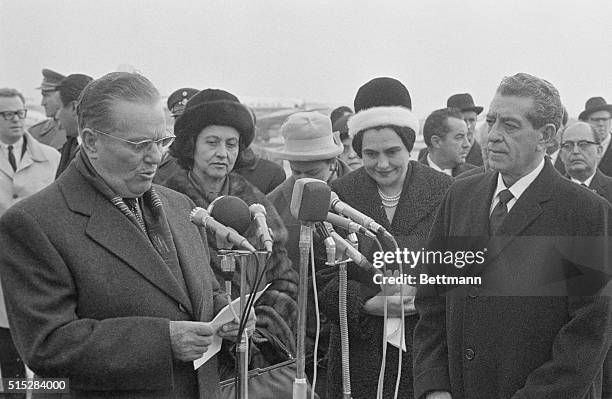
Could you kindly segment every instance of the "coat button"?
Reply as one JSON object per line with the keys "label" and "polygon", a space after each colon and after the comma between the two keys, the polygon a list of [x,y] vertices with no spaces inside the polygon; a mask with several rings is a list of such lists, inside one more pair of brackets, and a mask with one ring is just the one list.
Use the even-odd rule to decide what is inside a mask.
{"label": "coat button", "polygon": [[185,308],[183,304],[179,304],[178,308],[179,308],[180,311],[184,313],[188,313],[187,309]]}
{"label": "coat button", "polygon": [[478,297],[478,288],[475,286],[470,286],[468,289],[468,296],[473,299]]}
{"label": "coat button", "polygon": [[15,199],[19,198],[18,194],[13,194],[12,198]]}
{"label": "coat button", "polygon": [[468,360],[473,360],[475,356],[475,353],[473,349],[469,348],[465,350],[465,358]]}

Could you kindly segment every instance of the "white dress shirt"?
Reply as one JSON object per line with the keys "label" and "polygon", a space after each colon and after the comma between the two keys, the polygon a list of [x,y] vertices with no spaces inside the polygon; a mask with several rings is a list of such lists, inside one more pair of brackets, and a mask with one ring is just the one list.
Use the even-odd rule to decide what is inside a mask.
{"label": "white dress shirt", "polygon": [[497,185],[490,208],[489,216],[499,201],[499,193],[507,188],[513,195],[513,198],[506,204],[508,212],[509,212],[520,197],[524,192],[533,182],[541,172],[544,166],[544,159],[542,159],[538,166],[532,171],[518,180],[509,188],[506,186],[500,173],[498,173],[498,178]]}
{"label": "white dress shirt", "polygon": [[429,166],[433,169],[448,175],[452,177],[452,169],[443,169],[438,166],[431,158],[429,153],[428,152],[427,159]]}

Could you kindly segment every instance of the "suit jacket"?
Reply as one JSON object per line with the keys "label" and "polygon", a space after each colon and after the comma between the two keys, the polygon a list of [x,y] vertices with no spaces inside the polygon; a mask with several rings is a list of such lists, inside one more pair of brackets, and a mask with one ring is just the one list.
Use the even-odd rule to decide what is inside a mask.
{"label": "suit jacket", "polygon": [[[462,173],[477,168],[477,166],[470,164],[466,162],[467,163],[460,164],[456,166],[456,167],[452,169],[452,177],[456,177]],[[426,155],[425,157],[419,159],[419,163],[420,162],[425,165],[430,166]]]}
{"label": "suit jacket", "polygon": [[0,249],[11,248],[0,252],[0,272],[15,344],[27,365],[40,377],[64,377],[70,379],[70,397],[165,398],[215,398],[218,388],[216,357],[195,372],[191,362],[181,362],[174,359],[170,343],[169,320],[209,321],[224,303],[210,266],[205,233],[188,221],[193,204],[186,196],[156,185],[176,248],[186,288],[182,288],[169,268],[141,230],[83,178],[73,163],[56,181],[44,190],[12,207],[0,220]]}
{"label": "suit jacket", "polygon": [[589,186],[594,192],[600,195],[612,204],[612,177],[607,176],[598,169],[597,169],[595,174]]}
{"label": "suit jacket", "polygon": [[474,142],[468,154],[467,154],[465,162],[476,166],[482,166],[483,164],[482,152],[481,147],[478,141],[474,141]]}
{"label": "suit jacket", "polygon": [[66,134],[64,130],[59,127],[59,122],[52,118],[42,121],[31,126],[28,131],[35,139],[42,143],[52,147],[59,151],[66,141]]}
{"label": "suit jacket", "polygon": [[612,176],[612,145],[608,145],[608,147],[602,157],[598,166],[598,169],[606,175],[611,176]]}
{"label": "suit jacket", "polygon": [[[463,286],[447,291],[445,295],[432,295],[431,287],[419,286],[415,302],[420,318],[415,331],[415,396],[419,397],[430,390],[449,390],[453,399],[504,398],[601,398],[601,373],[603,361],[612,339],[612,305],[610,296],[525,296],[509,293],[504,296],[487,296],[487,287]],[[544,289],[555,293],[570,281],[546,280],[542,272],[555,263],[557,268],[568,267],[574,248],[553,245],[558,237],[569,237],[583,244],[588,242],[579,238],[586,237],[595,242],[594,236],[607,236],[612,222],[612,209],[606,201],[560,176],[547,159],[543,170],[517,201],[504,220],[494,241],[489,241],[488,263],[480,269],[470,266],[466,269],[491,280],[500,279],[517,294],[538,279]],[[489,172],[456,181],[447,194],[433,225],[429,243],[436,237],[488,237],[489,209],[497,181],[497,172]]]}
{"label": "suit jacket", "polygon": [[[588,188],[592,189],[596,193],[600,195],[612,204],[612,177],[603,174],[598,168]],[[604,363],[603,378],[603,398],[612,397],[612,348],[608,353],[608,354]]]}

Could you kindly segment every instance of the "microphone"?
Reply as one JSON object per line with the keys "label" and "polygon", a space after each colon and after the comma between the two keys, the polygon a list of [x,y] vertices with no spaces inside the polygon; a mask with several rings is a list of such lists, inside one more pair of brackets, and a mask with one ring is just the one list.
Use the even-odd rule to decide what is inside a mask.
{"label": "microphone", "polygon": [[205,227],[214,233],[214,234],[223,238],[234,245],[245,249],[250,252],[255,252],[255,248],[249,243],[247,239],[242,236],[235,230],[220,223],[211,216],[208,211],[200,207],[196,207],[191,211],[190,218],[191,222],[199,226]]}
{"label": "microphone", "polygon": [[356,210],[350,206],[339,199],[338,195],[333,191],[330,196],[330,209],[346,217],[376,233],[380,233],[385,235],[390,236],[390,235],[384,227],[377,223],[370,217]]}
{"label": "microphone", "polygon": [[315,226],[318,234],[323,238],[324,243],[326,250],[326,254],[327,264],[331,265],[335,264],[336,250],[336,246],[335,242],[329,233],[326,226],[321,222],[317,222]]}
{"label": "microphone", "polygon": [[240,198],[233,196],[220,196],[211,202],[208,208],[209,214],[217,221],[222,224],[235,230],[240,234],[245,234],[251,224],[251,214],[247,204]]}
{"label": "microphone", "polygon": [[321,205],[330,203],[330,196],[331,190],[327,184],[321,180],[310,178],[302,178],[296,180],[293,191],[291,200],[290,209],[291,213],[294,217],[302,222],[317,222],[326,220],[328,210],[326,205]]}
{"label": "microphone", "polygon": [[339,215],[329,212],[328,212],[327,216],[326,221],[337,227],[342,228],[346,230],[350,233],[359,233],[375,240],[375,235],[360,224],[356,223],[349,219]]}
{"label": "microphone", "polygon": [[268,228],[266,220],[266,216],[267,214],[264,206],[260,204],[256,203],[249,206],[249,210],[251,215],[257,226],[257,237],[263,244],[266,252],[272,252],[273,241]]}
{"label": "microphone", "polygon": [[329,223],[325,223],[325,224],[330,235],[336,243],[336,247],[339,253],[343,254],[349,258],[355,263],[361,267],[368,271],[374,272],[378,274],[382,274],[382,272],[376,268],[358,251],[348,242],[335,232],[333,228]]}

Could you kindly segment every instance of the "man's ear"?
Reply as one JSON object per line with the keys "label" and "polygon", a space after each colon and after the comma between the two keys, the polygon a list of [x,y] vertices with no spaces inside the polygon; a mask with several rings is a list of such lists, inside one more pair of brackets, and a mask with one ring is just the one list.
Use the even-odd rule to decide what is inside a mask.
{"label": "man's ear", "polygon": [[538,140],[538,144],[543,146],[543,148],[546,148],[552,141],[555,137],[557,132],[557,130],[554,124],[550,123],[543,125],[540,129],[537,129],[540,131],[541,135],[540,139]]}
{"label": "man's ear", "polygon": [[440,137],[436,135],[432,135],[430,140],[432,144],[432,147],[437,148],[438,148],[440,143],[441,139]]}
{"label": "man's ear", "polygon": [[72,101],[71,104],[71,109],[73,114],[76,120],[77,116],[77,101]]}
{"label": "man's ear", "polygon": [[89,128],[83,128],[80,133],[81,141],[81,146],[85,152],[89,159],[95,159],[98,157],[99,137]]}

